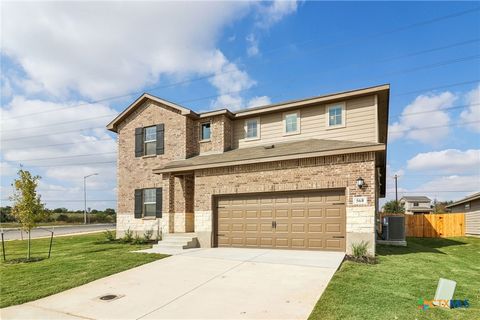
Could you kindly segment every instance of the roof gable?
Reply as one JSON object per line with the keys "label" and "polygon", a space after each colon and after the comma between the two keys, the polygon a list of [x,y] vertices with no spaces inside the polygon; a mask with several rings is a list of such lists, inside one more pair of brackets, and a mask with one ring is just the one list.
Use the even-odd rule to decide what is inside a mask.
{"label": "roof gable", "polygon": [[137,109],[142,105],[145,101],[150,100],[177,110],[183,115],[187,116],[191,116],[198,117],[196,113],[189,109],[176,104],[166,100],[162,99],[146,93],[144,93],[128,107],[116,117],[107,125],[107,129],[116,133],[118,125],[122,122]]}
{"label": "roof gable", "polygon": [[446,208],[450,208],[457,205],[462,204],[466,202],[472,201],[475,200],[480,199],[480,192],[479,192],[472,194],[462,199],[456,201],[446,206]]}

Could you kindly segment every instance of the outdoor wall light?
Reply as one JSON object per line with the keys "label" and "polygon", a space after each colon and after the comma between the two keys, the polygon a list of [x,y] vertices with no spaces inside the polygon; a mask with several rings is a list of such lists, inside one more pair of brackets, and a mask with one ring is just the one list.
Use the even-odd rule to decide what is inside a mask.
{"label": "outdoor wall light", "polygon": [[365,183],[363,178],[361,177],[360,177],[356,180],[356,184],[359,189],[362,189]]}

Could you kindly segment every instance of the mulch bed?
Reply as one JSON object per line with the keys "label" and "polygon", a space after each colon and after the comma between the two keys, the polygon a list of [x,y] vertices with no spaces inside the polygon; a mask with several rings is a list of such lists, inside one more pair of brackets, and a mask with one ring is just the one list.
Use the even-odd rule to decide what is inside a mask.
{"label": "mulch bed", "polygon": [[373,264],[377,264],[378,262],[378,261],[377,257],[369,256],[364,256],[356,257],[352,255],[345,255],[345,256],[344,260],[351,261],[358,263]]}

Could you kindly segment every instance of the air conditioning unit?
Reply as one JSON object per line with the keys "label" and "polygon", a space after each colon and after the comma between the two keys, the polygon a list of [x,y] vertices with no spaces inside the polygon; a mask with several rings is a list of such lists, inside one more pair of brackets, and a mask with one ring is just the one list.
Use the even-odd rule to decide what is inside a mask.
{"label": "air conditioning unit", "polygon": [[382,222],[382,239],[392,241],[405,241],[405,216],[384,216]]}

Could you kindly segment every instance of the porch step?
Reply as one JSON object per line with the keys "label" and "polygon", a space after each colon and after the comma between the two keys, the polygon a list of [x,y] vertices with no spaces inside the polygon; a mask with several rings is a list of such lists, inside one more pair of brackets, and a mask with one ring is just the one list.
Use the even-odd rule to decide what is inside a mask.
{"label": "porch step", "polygon": [[160,241],[156,244],[152,246],[152,249],[158,250],[165,249],[169,250],[176,249],[182,250],[183,249],[195,248],[199,247],[198,238],[197,240],[196,234],[192,233],[183,233],[177,234],[167,234],[162,241]]}

